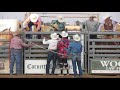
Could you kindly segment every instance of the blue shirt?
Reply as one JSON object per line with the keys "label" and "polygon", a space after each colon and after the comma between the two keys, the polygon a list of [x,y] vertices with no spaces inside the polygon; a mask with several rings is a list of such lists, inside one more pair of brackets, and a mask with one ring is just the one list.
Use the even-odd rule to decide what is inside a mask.
{"label": "blue shirt", "polygon": [[67,48],[67,53],[73,53],[71,54],[76,53],[81,53],[82,51],[82,45],[80,41],[78,42],[79,41],[74,41],[70,43],[68,49]]}

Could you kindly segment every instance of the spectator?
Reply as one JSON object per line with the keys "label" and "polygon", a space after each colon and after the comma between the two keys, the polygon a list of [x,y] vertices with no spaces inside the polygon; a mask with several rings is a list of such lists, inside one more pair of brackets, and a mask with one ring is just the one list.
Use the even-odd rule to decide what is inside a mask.
{"label": "spectator", "polygon": [[55,29],[53,30],[64,31],[65,29],[65,23],[64,18],[65,17],[61,16],[56,17],[59,18],[57,20],[53,20],[51,26]]}
{"label": "spectator", "polygon": [[[87,20],[84,22],[83,23],[83,29],[85,29],[85,31],[89,32],[87,33],[92,32],[97,32],[98,31],[99,23],[100,22],[93,20],[97,17],[93,15],[89,17],[89,20]],[[96,39],[97,37],[97,35],[90,35],[91,40],[92,39]]]}
{"label": "spectator", "polygon": [[[116,31],[116,26],[117,22],[111,19],[111,16],[106,16],[106,17],[102,23],[100,25],[98,31],[100,31],[111,32]],[[113,35],[105,35],[105,38],[108,39],[113,38]]]}
{"label": "spectator", "polygon": [[[40,32],[41,30],[41,19],[39,15],[37,14],[31,14],[23,23],[23,29],[24,27],[26,31],[32,31],[32,26],[35,26],[37,32]],[[27,38],[31,39],[32,37],[32,35],[28,35],[30,34],[26,35]],[[41,37],[41,35],[37,35],[37,38],[40,39]]]}

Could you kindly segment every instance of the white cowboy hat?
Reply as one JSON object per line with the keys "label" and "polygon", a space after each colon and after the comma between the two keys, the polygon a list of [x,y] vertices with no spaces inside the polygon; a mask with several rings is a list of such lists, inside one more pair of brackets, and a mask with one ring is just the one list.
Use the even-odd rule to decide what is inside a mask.
{"label": "white cowboy hat", "polygon": [[64,17],[63,16],[59,16],[57,17],[59,22],[64,22]]}
{"label": "white cowboy hat", "polygon": [[30,21],[32,22],[36,22],[38,19],[39,15],[37,14],[31,14],[30,17]]}
{"label": "white cowboy hat", "polygon": [[50,36],[51,38],[56,40],[57,38],[58,40],[58,36],[57,33],[52,33]]}
{"label": "white cowboy hat", "polygon": [[77,33],[76,35],[73,35],[73,39],[76,41],[80,41],[80,37]]}
{"label": "white cowboy hat", "polygon": [[62,31],[61,36],[63,37],[67,37],[68,35],[68,33],[64,31]]}
{"label": "white cowboy hat", "polygon": [[103,15],[103,20],[104,20],[108,18],[110,18],[111,20],[112,16],[108,15],[104,16]]}

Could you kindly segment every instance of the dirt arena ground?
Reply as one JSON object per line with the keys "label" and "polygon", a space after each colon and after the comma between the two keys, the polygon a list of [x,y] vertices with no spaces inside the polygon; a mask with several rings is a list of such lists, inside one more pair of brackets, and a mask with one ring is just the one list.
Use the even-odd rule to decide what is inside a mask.
{"label": "dirt arena ground", "polygon": [[[73,75],[66,75],[62,76],[56,75],[0,75],[0,78],[74,78]],[[82,78],[120,78],[120,75],[83,75]]]}

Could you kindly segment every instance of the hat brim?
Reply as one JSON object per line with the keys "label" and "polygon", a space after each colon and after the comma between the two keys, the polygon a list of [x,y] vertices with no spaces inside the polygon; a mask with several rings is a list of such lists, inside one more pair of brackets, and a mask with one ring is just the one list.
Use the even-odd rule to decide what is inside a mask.
{"label": "hat brim", "polygon": [[31,23],[32,22],[36,22],[38,18],[36,19],[34,19],[30,18]]}
{"label": "hat brim", "polygon": [[58,19],[59,22],[64,22],[64,20],[62,20]]}
{"label": "hat brim", "polygon": [[61,34],[62,37],[67,37],[68,35],[68,33],[64,34],[66,35]]}
{"label": "hat brim", "polygon": [[51,39],[55,39],[54,40],[58,39],[58,36],[54,37],[53,35],[50,35]]}
{"label": "hat brim", "polygon": [[80,41],[80,37],[77,38],[77,39],[74,37],[72,38],[76,41]]}
{"label": "hat brim", "polygon": [[96,16],[90,16],[90,18],[96,18]]}

